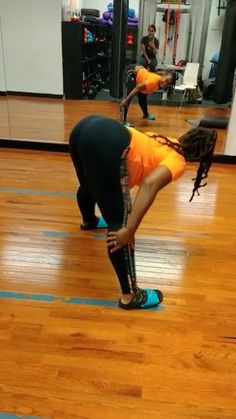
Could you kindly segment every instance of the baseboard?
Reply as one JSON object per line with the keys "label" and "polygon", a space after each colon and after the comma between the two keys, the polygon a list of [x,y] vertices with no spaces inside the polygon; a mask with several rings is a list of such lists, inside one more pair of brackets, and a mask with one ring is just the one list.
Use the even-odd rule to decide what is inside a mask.
{"label": "baseboard", "polygon": [[33,97],[48,98],[61,99],[65,96],[62,94],[52,94],[44,93],[26,92],[12,91],[8,91],[7,90],[6,95],[11,96],[16,96]]}
{"label": "baseboard", "polygon": [[236,156],[226,155],[219,154],[215,154],[213,157],[213,161],[214,163],[229,164],[236,164]]}
{"label": "baseboard", "polygon": [[[65,143],[48,142],[43,140],[39,141],[35,140],[27,140],[21,139],[21,140],[5,138],[1,138],[0,141],[0,148],[8,148],[23,149],[44,151],[61,152],[67,153],[69,150],[69,145]],[[236,156],[225,155],[219,154],[215,154],[213,157],[213,163],[230,164],[236,164]]]}
{"label": "baseboard", "polygon": [[65,152],[65,153],[69,152],[69,145],[65,143],[56,143],[48,142],[41,140],[42,141],[28,140],[21,140],[2,138],[4,139],[0,139],[0,147],[3,148],[11,148],[18,149],[33,150],[44,151],[61,152]]}

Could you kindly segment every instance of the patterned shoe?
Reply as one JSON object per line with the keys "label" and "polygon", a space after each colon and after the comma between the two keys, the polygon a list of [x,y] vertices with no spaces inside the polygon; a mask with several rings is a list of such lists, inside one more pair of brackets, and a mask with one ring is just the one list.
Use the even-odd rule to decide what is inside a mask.
{"label": "patterned shoe", "polygon": [[151,120],[156,120],[155,116],[151,114],[149,114],[145,117],[144,118],[144,119]]}
{"label": "patterned shoe", "polygon": [[81,230],[91,230],[100,229],[104,229],[108,228],[108,226],[106,222],[103,217],[96,217],[96,219],[95,221],[85,225],[86,224],[81,224],[80,227]]}
{"label": "patterned shoe", "polygon": [[123,125],[126,127],[132,127],[132,126],[129,122],[125,121],[124,123],[123,121]]}
{"label": "patterned shoe", "polygon": [[134,309],[146,309],[155,307],[159,305],[163,300],[163,295],[161,291],[159,290],[154,290],[148,289],[144,290],[142,289],[138,289],[132,300],[132,301],[127,304],[122,303],[120,299],[119,302],[119,307],[120,307],[127,310]]}

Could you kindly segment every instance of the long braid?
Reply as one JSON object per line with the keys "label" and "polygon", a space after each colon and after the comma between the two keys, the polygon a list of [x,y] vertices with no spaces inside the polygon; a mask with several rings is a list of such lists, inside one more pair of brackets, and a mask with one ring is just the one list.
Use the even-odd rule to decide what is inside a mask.
{"label": "long braid", "polygon": [[[192,179],[194,181],[194,185],[192,193],[189,202],[191,202],[196,192],[199,195],[198,189],[207,185],[207,182],[201,184],[202,180],[207,178],[210,167],[212,163],[213,155],[216,142],[217,138],[217,131],[213,129],[207,129],[202,127],[198,127],[189,131],[178,139],[178,143],[173,142],[164,136],[155,134],[151,135],[145,134],[148,136],[158,141],[159,143],[167,145],[185,157],[187,161],[199,161],[200,163],[197,172],[196,177]],[[166,141],[163,143],[157,139],[161,138]]]}
{"label": "long braid", "polygon": [[208,130],[208,131],[205,142],[203,145],[200,156],[200,164],[198,168],[196,177],[192,180],[194,181],[194,185],[191,197],[189,201],[190,202],[191,202],[196,192],[199,196],[199,192],[198,189],[207,185],[207,182],[201,184],[202,180],[207,178],[208,174],[208,172],[212,163],[214,150],[217,137],[217,133],[216,130]]}
{"label": "long braid", "polygon": [[193,179],[194,183],[192,194],[190,198],[189,202],[191,202],[196,192],[199,195],[198,189],[207,185],[207,182],[201,184],[202,180],[207,178],[210,167],[212,163],[214,150],[217,138],[217,131],[213,129],[208,129],[201,127],[191,130],[181,137],[179,139],[182,147],[183,153],[187,161],[199,161],[200,163],[198,168],[196,177]]}
{"label": "long braid", "polygon": [[[181,145],[170,140],[166,137],[162,135],[158,134],[148,135],[150,134],[144,133],[149,137],[155,139],[158,143],[167,145],[172,148],[176,150],[179,154],[182,154]],[[161,138],[165,140],[165,142],[164,143],[158,140]]]}

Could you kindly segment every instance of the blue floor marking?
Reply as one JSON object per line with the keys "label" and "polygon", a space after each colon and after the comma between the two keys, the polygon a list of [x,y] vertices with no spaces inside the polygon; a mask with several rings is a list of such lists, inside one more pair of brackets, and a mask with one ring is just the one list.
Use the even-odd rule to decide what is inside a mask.
{"label": "blue floor marking", "polygon": [[94,306],[117,307],[118,304],[117,301],[105,300],[90,299],[77,297],[66,298],[62,296],[58,296],[45,294],[31,294],[18,292],[6,291],[0,291],[0,298],[10,299],[27,300],[41,301],[50,302],[56,301],[64,303],[73,304],[81,304]]}
{"label": "blue floor marking", "polygon": [[107,234],[105,233],[95,233],[91,236],[97,239],[102,239],[106,238]]}
{"label": "blue floor marking", "polygon": [[43,418],[28,416],[16,415],[4,413],[0,413],[0,419],[43,419]]}
{"label": "blue floor marking", "polygon": [[[57,301],[62,303],[71,304],[75,304],[79,305],[80,304],[93,306],[112,307],[118,307],[118,302],[111,300],[103,300],[74,297],[66,298],[62,296],[58,296],[46,294],[31,294],[20,292],[4,291],[0,291],[0,299],[7,299],[28,300],[48,302],[53,302]],[[161,306],[157,306],[149,309],[144,309],[151,311],[163,311],[165,307]],[[0,418],[1,419],[1,415]]]}
{"label": "blue floor marking", "polygon": [[69,193],[58,191],[48,191],[32,190],[24,189],[6,188],[0,188],[0,192],[3,193],[8,193],[23,194],[34,195],[53,196],[59,196],[69,198],[75,198],[77,194],[73,193]]}
{"label": "blue floor marking", "polygon": [[44,231],[42,232],[43,236],[50,237],[63,237],[68,238],[66,237],[71,237],[71,233],[70,232],[66,232],[52,231]]}
{"label": "blue floor marking", "polygon": [[0,291],[0,298],[12,299],[25,300],[45,301],[53,301],[60,300],[60,298],[52,295],[36,294],[30,294],[18,292],[4,291]]}

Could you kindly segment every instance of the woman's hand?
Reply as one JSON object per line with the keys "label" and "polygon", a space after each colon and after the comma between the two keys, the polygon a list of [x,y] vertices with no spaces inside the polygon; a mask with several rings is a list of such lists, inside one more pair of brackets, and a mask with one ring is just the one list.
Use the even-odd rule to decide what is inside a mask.
{"label": "woman's hand", "polygon": [[134,234],[126,227],[124,227],[116,231],[111,231],[108,233],[107,240],[107,246],[111,253],[112,253],[119,250],[123,247],[129,244],[133,247],[134,247]]}
{"label": "woman's hand", "polygon": [[122,101],[120,103],[120,109],[122,109],[122,110],[126,108],[127,106],[127,104],[126,99],[122,99]]}
{"label": "woman's hand", "polygon": [[155,45],[154,40],[152,40],[149,42],[149,46],[152,48],[155,48]]}

